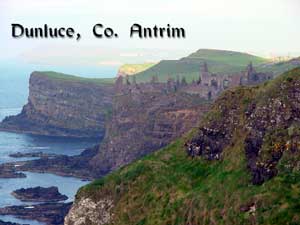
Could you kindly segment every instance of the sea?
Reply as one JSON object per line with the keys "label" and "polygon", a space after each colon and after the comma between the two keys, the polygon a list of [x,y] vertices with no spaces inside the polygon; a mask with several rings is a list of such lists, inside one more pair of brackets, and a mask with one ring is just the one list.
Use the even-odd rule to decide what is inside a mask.
{"label": "sea", "polygon": [[[29,80],[31,72],[36,71],[52,71],[92,78],[107,78],[115,76],[118,68],[113,66],[64,66],[42,65],[24,62],[17,60],[11,60],[7,61],[0,61],[0,122],[7,116],[20,113],[24,104],[26,104],[28,96]],[[79,154],[86,148],[97,144],[100,140],[92,139],[84,139],[49,137],[34,135],[21,134],[5,132],[0,132],[0,163],[15,162],[17,159],[9,157],[10,154],[20,152],[28,153],[31,152],[41,152],[68,155],[75,155]],[[51,174],[43,173],[44,174],[37,173],[25,172],[28,178],[8,179],[0,179],[0,208],[5,206],[22,205],[23,203],[12,196],[11,192],[17,189],[33,187],[39,186],[44,187],[57,186],[60,192],[68,196],[67,202],[73,201],[76,193],[79,188],[88,183],[80,179],[69,177],[63,177]],[[24,220],[11,216],[0,216],[0,220],[23,224],[38,225],[44,225],[38,221]],[[22,158],[18,160],[30,160],[34,158]],[[33,202],[29,204],[37,204]]]}

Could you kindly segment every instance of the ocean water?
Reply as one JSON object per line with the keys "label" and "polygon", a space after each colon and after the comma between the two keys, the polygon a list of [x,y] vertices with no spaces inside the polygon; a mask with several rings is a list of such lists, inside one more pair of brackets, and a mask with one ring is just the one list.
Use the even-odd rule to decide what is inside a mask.
{"label": "ocean water", "polygon": [[[12,61],[0,62],[0,120],[3,120],[6,116],[19,114],[28,97],[28,92],[29,76],[32,71],[53,71],[82,76],[87,77],[101,78],[106,77],[114,77],[117,71],[117,67],[91,67],[69,66],[51,66],[27,64],[22,62]],[[34,135],[19,134],[6,132],[0,132],[0,163],[13,162],[20,160],[29,160],[33,158],[17,159],[9,157],[9,154],[20,152],[41,152],[68,155],[73,155],[80,154],[86,148],[95,145],[100,140],[92,139],[80,139],[68,138],[46,137]],[[0,207],[16,205],[22,205],[23,203],[12,196],[11,192],[20,188],[26,188],[40,186],[44,187],[57,186],[60,192],[70,197],[67,201],[73,201],[76,193],[79,188],[88,182],[75,178],[57,176],[52,174],[43,174],[26,172],[27,178],[13,179],[0,179]],[[0,216],[1,220],[24,224],[37,225],[43,225],[36,221],[21,220],[11,216]],[[37,204],[33,202],[32,204]]]}

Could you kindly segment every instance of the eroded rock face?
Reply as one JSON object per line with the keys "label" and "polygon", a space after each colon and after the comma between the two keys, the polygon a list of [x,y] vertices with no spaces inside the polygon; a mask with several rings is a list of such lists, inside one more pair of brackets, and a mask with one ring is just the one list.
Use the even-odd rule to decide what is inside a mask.
{"label": "eroded rock face", "polygon": [[91,160],[90,164],[98,174],[105,174],[129,163],[163,147],[193,127],[197,125],[202,116],[209,109],[209,103],[201,98],[198,94],[193,95],[171,87],[171,84],[151,83],[145,84],[133,84],[116,90],[116,95],[113,102],[112,118],[107,128],[107,134],[103,142],[100,146],[99,153]]}
{"label": "eroded rock face", "polygon": [[30,133],[43,135],[60,136],[89,137],[100,137],[104,135],[105,129],[105,120],[107,112],[110,111],[113,92],[112,85],[102,85],[89,82],[67,79],[60,79],[51,77],[39,72],[33,72],[30,77],[29,96],[27,105],[25,105],[20,115],[7,117],[0,125],[0,129],[3,130]]}
{"label": "eroded rock face", "polygon": [[[188,145],[187,151],[189,155],[193,156],[197,156],[201,155],[208,159],[208,160],[219,159],[221,154],[223,150],[230,142],[235,130],[238,128],[239,114],[240,109],[239,104],[240,99],[235,92],[229,91],[225,95],[221,96],[214,105],[212,110],[215,112],[211,113],[212,117],[208,122],[203,124],[199,129],[197,134]],[[230,100],[230,104],[227,104],[228,100]]]}
{"label": "eroded rock face", "polygon": [[65,219],[65,225],[102,225],[107,224],[112,220],[112,216],[113,216],[111,211],[114,206],[112,200],[108,198],[95,202],[92,199],[88,198],[84,198],[73,204],[73,206],[68,214]]}
{"label": "eroded rock face", "polygon": [[256,106],[252,106],[252,111],[247,111],[249,115],[247,116],[246,126],[248,131],[245,141],[245,151],[248,162],[248,166],[252,172],[253,179],[252,180],[254,184],[260,184],[276,175],[277,173],[276,165],[281,158],[284,151],[297,151],[300,146],[300,138],[299,134],[300,122],[299,106],[300,100],[300,82],[298,81],[291,85],[281,83],[278,89],[279,95],[270,98],[266,104],[257,104]]}
{"label": "eroded rock face", "polygon": [[300,69],[295,69],[276,81],[271,85],[249,88],[240,88],[234,91],[228,91],[216,101],[210,114],[210,118],[199,128],[198,132],[191,141],[186,144],[188,154],[193,157],[200,156],[210,159],[220,159],[223,152],[226,149],[230,150],[238,140],[243,142],[248,167],[252,175],[252,184],[261,184],[275,176],[278,173],[276,167],[283,154],[284,151],[288,151],[295,152],[300,150]]}

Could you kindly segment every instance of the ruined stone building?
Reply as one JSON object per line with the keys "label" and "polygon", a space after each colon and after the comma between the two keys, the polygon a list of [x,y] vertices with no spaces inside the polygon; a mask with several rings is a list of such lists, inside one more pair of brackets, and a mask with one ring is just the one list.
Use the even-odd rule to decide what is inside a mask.
{"label": "ruined stone building", "polygon": [[233,87],[241,85],[255,85],[271,79],[273,78],[273,75],[269,73],[264,73],[258,72],[256,71],[251,63],[247,66],[246,70],[236,74],[216,74],[209,72],[208,67],[206,63],[204,63],[202,67],[200,69],[200,76],[199,80],[201,80],[201,84],[205,86],[214,86],[218,88],[219,90],[223,90],[227,88]]}
{"label": "ruined stone building", "polygon": [[215,98],[222,92],[226,89],[234,87],[241,85],[255,85],[274,78],[272,74],[257,72],[251,63],[247,66],[245,71],[241,71],[240,73],[232,74],[221,74],[211,73],[206,62],[200,67],[198,82],[194,81],[188,84],[183,76],[181,82],[179,77],[175,80],[169,77],[166,83],[160,83],[157,76],[153,76],[150,82],[136,84],[135,78],[131,85],[127,76],[125,83],[121,75],[117,80],[115,86],[116,91],[120,93],[126,94],[139,91],[146,92],[157,92],[166,93],[166,94],[178,91],[185,92],[189,94],[197,95],[201,98],[210,100]]}
{"label": "ruined stone building", "polygon": [[220,74],[210,73],[207,63],[205,63],[201,66],[199,76],[199,80],[196,86],[194,82],[188,89],[192,92],[197,94],[197,92],[201,95],[207,95],[207,98],[214,98],[218,96],[221,92],[228,88],[235,87],[241,85],[256,85],[273,78],[273,73],[265,73],[257,72],[251,63],[247,66],[245,71],[241,71],[240,73],[232,74]]}
{"label": "ruined stone building", "polygon": [[263,82],[267,80],[269,80],[273,78],[273,74],[271,73],[266,73],[256,72],[256,71],[253,66],[251,62],[247,67],[247,69],[245,73],[243,75],[241,79],[241,85],[255,85]]}

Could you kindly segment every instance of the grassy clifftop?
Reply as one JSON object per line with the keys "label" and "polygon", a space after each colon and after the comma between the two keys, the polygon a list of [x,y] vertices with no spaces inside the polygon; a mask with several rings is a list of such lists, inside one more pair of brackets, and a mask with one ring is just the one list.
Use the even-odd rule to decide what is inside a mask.
{"label": "grassy clifftop", "polygon": [[38,72],[34,72],[34,73],[45,76],[51,79],[56,79],[64,81],[69,81],[84,82],[97,84],[102,85],[109,84],[113,84],[115,80],[115,78],[87,78],[61,73],[50,71],[36,71]]}
{"label": "grassy clifftop", "polygon": [[[286,115],[300,109],[299,99],[300,69],[296,69],[279,77],[275,80],[253,88],[239,88],[225,92],[213,107],[199,127],[164,149],[119,170],[81,189],[77,195],[77,201],[88,198],[98,202],[108,198],[112,200],[113,206],[109,211],[111,218],[107,224],[187,224],[191,225],[202,224],[300,224],[299,212],[300,206],[300,150],[299,145],[286,145],[286,143],[299,143],[299,127],[297,114],[288,117]],[[249,155],[245,154],[248,134],[246,124],[252,129],[261,129],[265,134],[257,156],[259,163],[268,163],[267,159],[274,157],[277,161],[275,165],[276,173],[260,185],[255,185],[251,182],[253,178],[249,168]],[[187,153],[187,148],[185,144],[203,137],[202,142],[206,144],[211,134],[217,135],[217,139],[213,142],[210,151],[206,148],[196,157],[190,157]],[[224,148],[219,149],[218,138],[223,136],[231,141],[224,144]],[[216,154],[216,150],[221,150],[221,157],[216,160],[207,160],[211,154]],[[222,130],[218,134],[218,129],[226,129],[234,130],[233,134],[227,134]],[[199,135],[201,129],[207,130],[207,134]],[[213,127],[213,125],[222,123],[227,126]],[[269,116],[278,115],[277,121],[273,122],[274,117]],[[233,117],[229,116],[233,112],[237,112]],[[248,115],[250,119],[246,123]],[[253,110],[249,115],[249,110]]]}
{"label": "grassy clifftop", "polygon": [[210,60],[230,65],[237,65],[243,66],[247,64],[251,61],[254,65],[256,65],[267,62],[267,59],[246,53],[231,51],[219,50],[205,49],[201,49],[191,54],[186,58],[191,59],[206,60]]}

